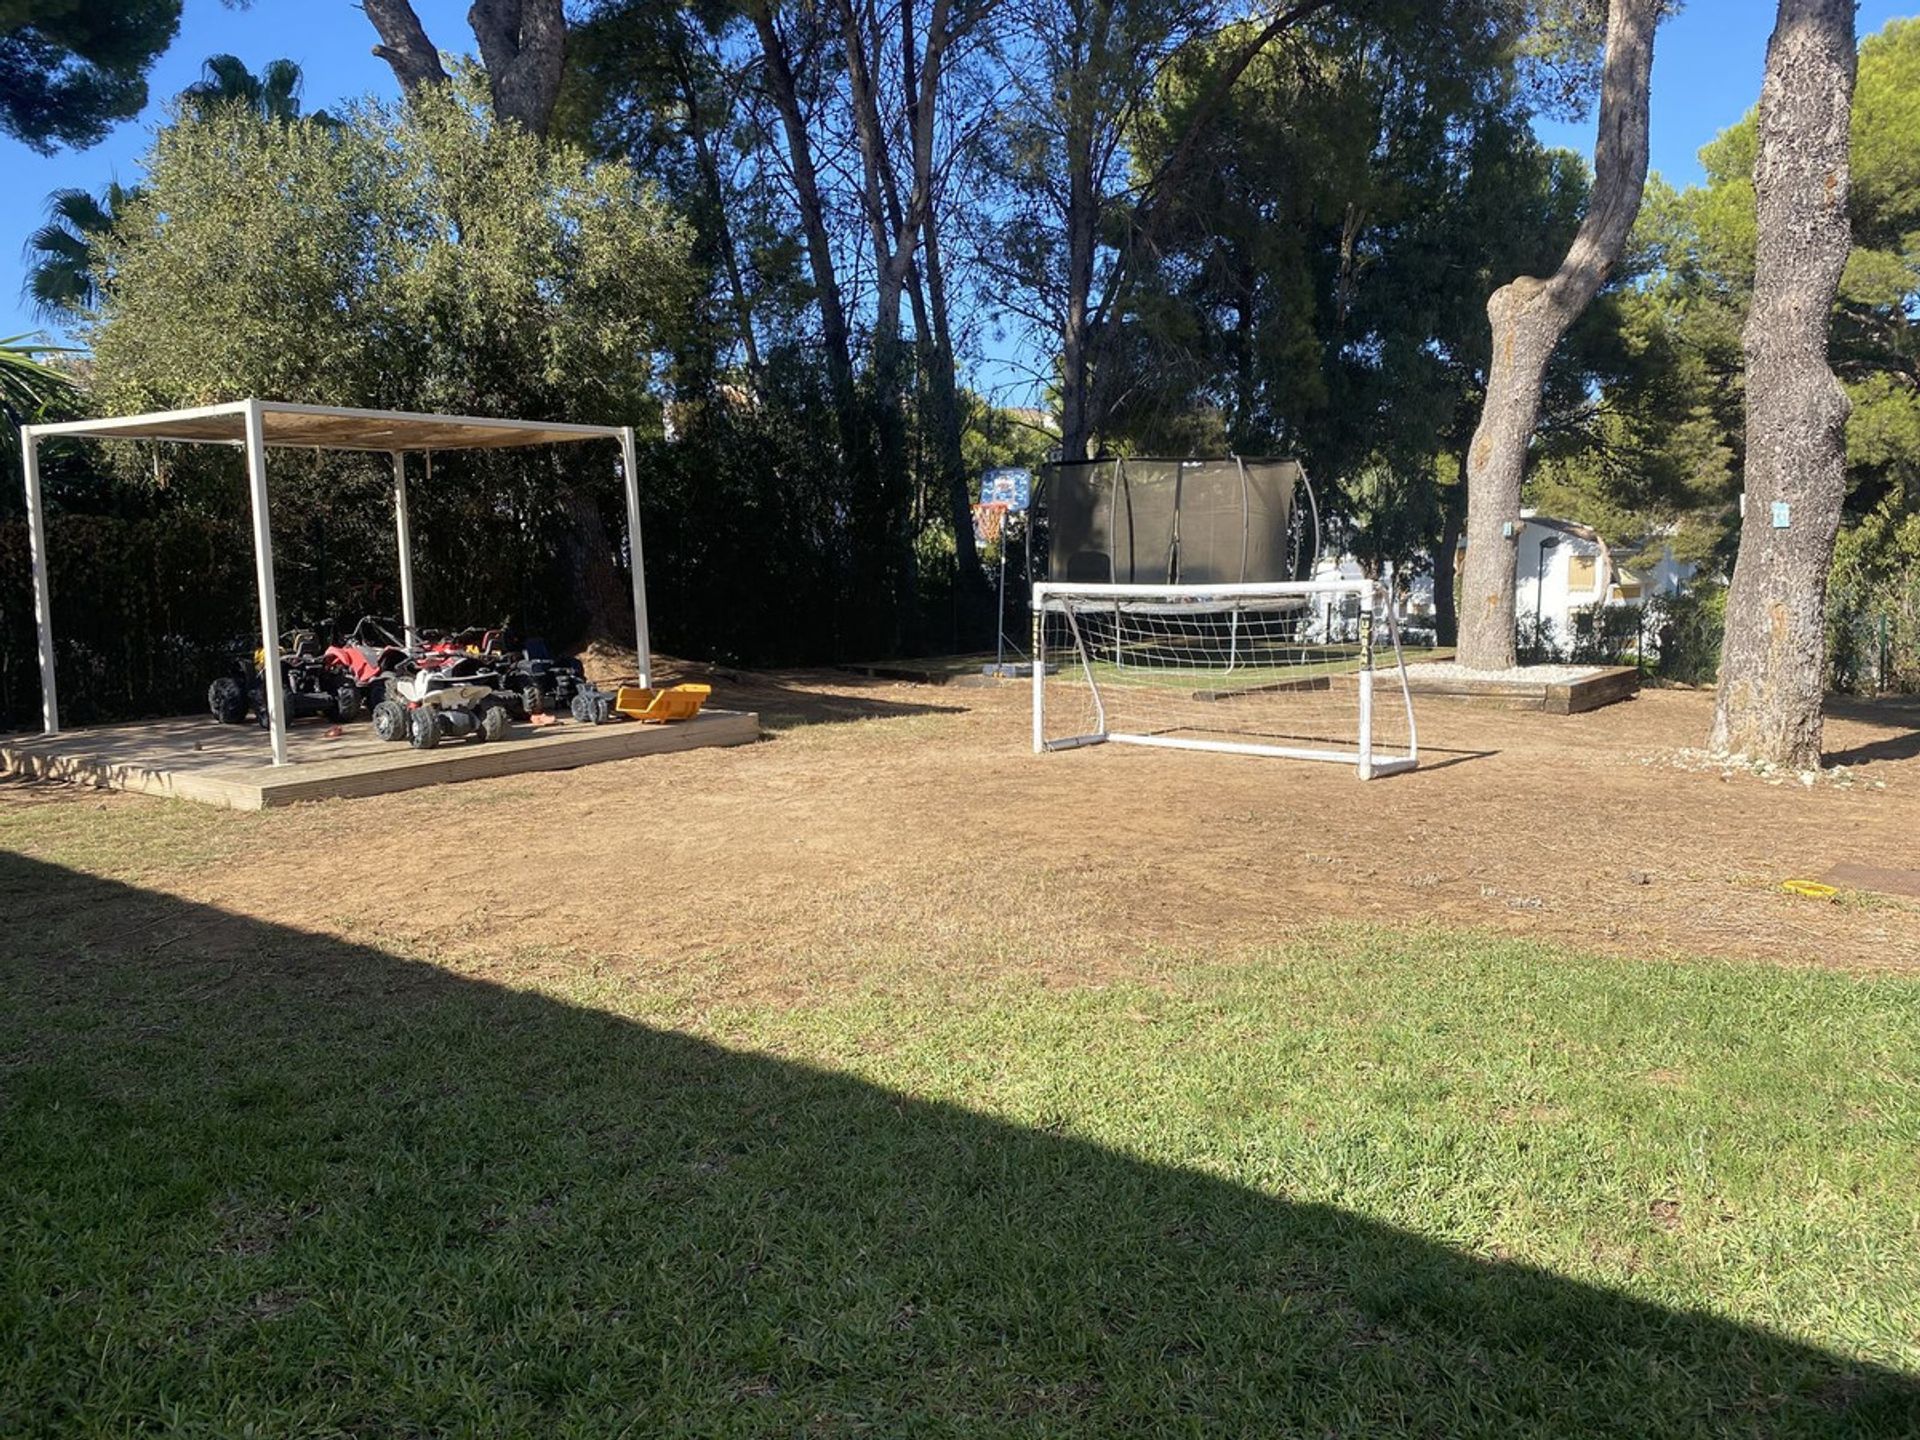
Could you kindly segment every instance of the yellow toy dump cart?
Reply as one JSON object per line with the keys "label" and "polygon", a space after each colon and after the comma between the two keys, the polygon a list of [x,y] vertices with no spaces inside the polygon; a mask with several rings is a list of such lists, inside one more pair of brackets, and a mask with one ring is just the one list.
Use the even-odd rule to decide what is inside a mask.
{"label": "yellow toy dump cart", "polygon": [[666,689],[657,689],[623,686],[618,689],[613,708],[616,713],[644,722],[665,722],[689,719],[697,714],[711,694],[711,686],[703,684],[680,684]]}

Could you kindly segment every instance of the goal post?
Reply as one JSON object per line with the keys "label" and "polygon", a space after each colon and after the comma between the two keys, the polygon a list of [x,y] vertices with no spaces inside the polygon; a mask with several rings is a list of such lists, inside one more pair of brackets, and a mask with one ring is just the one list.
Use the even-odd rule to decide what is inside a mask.
{"label": "goal post", "polygon": [[1362,780],[1414,768],[1418,755],[1415,721],[1395,615],[1385,588],[1371,579],[1291,582],[1165,585],[1041,582],[1033,587],[1032,723],[1035,753],[1108,742],[1350,764]]}

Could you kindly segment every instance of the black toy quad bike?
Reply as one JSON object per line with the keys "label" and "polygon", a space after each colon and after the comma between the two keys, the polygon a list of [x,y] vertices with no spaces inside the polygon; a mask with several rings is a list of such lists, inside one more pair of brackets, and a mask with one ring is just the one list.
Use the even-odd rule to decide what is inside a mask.
{"label": "black toy quad bike", "polygon": [[[282,635],[277,665],[284,712],[288,721],[315,716],[343,722],[355,720],[361,712],[361,690],[353,675],[329,659],[315,630],[301,629]],[[270,726],[270,711],[266,688],[264,652],[257,650],[250,656],[236,656],[231,673],[220,675],[208,687],[208,706],[215,719],[222,724],[242,724],[251,709],[259,726]]]}

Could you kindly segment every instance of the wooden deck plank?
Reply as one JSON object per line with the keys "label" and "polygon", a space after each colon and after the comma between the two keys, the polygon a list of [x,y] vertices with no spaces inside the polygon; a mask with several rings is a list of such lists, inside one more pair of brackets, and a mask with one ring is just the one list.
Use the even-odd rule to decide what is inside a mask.
{"label": "wooden deck plank", "polygon": [[71,730],[56,736],[0,736],[0,772],[182,799],[245,810],[325,798],[354,798],[458,781],[579,766],[649,754],[750,743],[760,737],[755,713],[708,709],[690,720],[663,725],[616,722],[596,727],[568,723],[541,729],[515,725],[506,739],[493,743],[452,740],[429,752],[382,742],[364,724],[330,740],[324,726],[302,725],[289,729],[291,764],[278,768],[270,764],[265,734],[254,727],[223,727],[198,717]]}

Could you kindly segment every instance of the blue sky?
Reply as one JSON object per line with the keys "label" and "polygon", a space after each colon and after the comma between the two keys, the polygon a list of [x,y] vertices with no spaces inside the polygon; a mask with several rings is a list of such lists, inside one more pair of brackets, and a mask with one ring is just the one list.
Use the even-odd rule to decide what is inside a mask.
{"label": "blue sky", "polygon": [[[197,79],[203,59],[215,53],[234,53],[256,70],[272,58],[287,57],[300,64],[306,76],[306,102],[310,108],[362,93],[393,94],[396,88],[387,67],[369,53],[375,38],[371,25],[351,0],[259,0],[248,10],[228,10],[216,0],[187,0],[180,35],[149,77],[155,103],[141,119],[120,126],[101,146],[42,158],[8,139],[0,143],[0,336],[39,328],[19,297],[24,241],[41,221],[45,196],[60,187],[98,188],[110,179],[137,180],[139,159],[163,101]],[[1688,0],[1681,14],[1663,28],[1656,47],[1652,119],[1652,164],[1679,185],[1701,178],[1695,152],[1720,130],[1738,120],[1757,97],[1774,6],[1766,0]],[[430,36],[447,49],[472,45],[465,18],[469,0],[414,0]],[[1916,0],[1865,0],[1858,12],[1861,35],[1878,30],[1892,17],[1917,13]],[[1591,150],[1592,125],[1543,124],[1539,129],[1546,142]]]}

